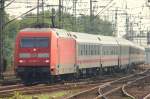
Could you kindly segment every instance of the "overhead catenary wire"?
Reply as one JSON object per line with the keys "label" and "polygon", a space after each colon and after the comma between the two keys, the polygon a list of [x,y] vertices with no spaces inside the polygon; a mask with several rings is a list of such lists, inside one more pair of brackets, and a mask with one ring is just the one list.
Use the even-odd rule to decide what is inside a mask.
{"label": "overhead catenary wire", "polygon": [[2,8],[5,8],[7,7],[16,1],[14,0],[11,1],[6,5]]}
{"label": "overhead catenary wire", "polygon": [[[113,1],[108,2],[106,6],[94,16],[96,17],[101,14],[103,13],[106,8],[109,9],[107,7],[115,0],[111,0]],[[93,20],[94,20],[94,19],[93,18]]]}
{"label": "overhead catenary wire", "polygon": [[19,18],[27,14],[36,9],[38,9],[36,8],[40,6],[37,6],[33,8],[22,14],[9,21],[7,23],[6,22],[4,26],[5,26]]}

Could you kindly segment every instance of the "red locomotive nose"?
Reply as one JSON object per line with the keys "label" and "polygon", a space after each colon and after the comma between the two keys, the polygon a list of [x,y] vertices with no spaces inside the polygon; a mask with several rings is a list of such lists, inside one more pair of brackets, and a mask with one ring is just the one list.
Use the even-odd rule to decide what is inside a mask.
{"label": "red locomotive nose", "polygon": [[50,62],[49,63],[50,59],[49,54],[50,53],[49,46],[49,38],[47,37],[22,37],[20,41],[20,47],[18,52],[19,56],[19,60],[23,60],[21,61],[22,62],[18,61],[19,66],[48,66]]}

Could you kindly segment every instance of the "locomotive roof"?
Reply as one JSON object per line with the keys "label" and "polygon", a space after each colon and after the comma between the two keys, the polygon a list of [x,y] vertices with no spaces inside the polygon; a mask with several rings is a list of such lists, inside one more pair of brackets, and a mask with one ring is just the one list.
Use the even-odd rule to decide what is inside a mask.
{"label": "locomotive roof", "polygon": [[19,31],[22,32],[48,32],[52,30],[49,28],[26,28]]}

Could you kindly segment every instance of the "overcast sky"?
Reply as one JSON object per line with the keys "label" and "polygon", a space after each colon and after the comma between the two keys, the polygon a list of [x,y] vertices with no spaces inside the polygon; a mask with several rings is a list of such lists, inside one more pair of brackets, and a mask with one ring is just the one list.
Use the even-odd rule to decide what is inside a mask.
{"label": "overcast sky", "polygon": [[[36,3],[31,3],[27,5],[27,3],[26,4],[20,3],[12,3],[14,4],[10,4],[12,5],[10,6],[5,10],[11,15],[18,15],[28,10],[30,10],[25,7],[29,6],[36,6]],[[133,8],[142,6],[146,1],[144,0],[113,0],[115,1],[117,6],[121,8],[124,3],[125,5],[125,1],[127,1],[128,8]],[[60,0],[45,0],[46,3],[53,4],[58,4],[58,1]],[[16,0],[16,2],[36,2],[38,0]],[[105,1],[111,1],[109,0],[98,0],[99,5],[103,5],[101,4]],[[86,1],[87,3],[87,0],[78,0],[79,1]],[[72,0],[68,0],[68,2],[70,1]],[[71,3],[70,4],[72,7]],[[15,9],[10,9],[13,8]],[[137,11],[139,10],[138,8]],[[85,6],[84,4],[83,6]],[[91,0],[88,0],[89,1]]]}
{"label": "overcast sky", "polygon": [[[114,1],[110,4],[110,6],[115,5],[115,7],[122,8],[120,9],[125,9],[126,2],[127,2],[128,12],[128,13],[133,14],[133,20],[129,20],[131,21],[135,21],[137,16],[136,15],[134,19],[134,14],[138,15],[138,14],[142,16],[145,16],[145,18],[141,20],[144,24],[144,26],[141,27],[144,28],[150,27],[150,13],[149,13],[150,11],[148,7],[146,7],[146,0],[96,0],[99,2],[94,4],[98,6],[103,6],[107,5],[110,1]],[[24,3],[26,4],[20,3],[14,3],[6,9],[7,13],[11,14],[10,15],[15,17],[16,16],[20,15],[25,12],[36,6],[37,3],[36,2],[38,0],[16,0],[16,2],[34,2],[36,3],[28,3],[30,4]],[[90,0],[77,0],[83,2],[88,2],[88,3],[80,4],[77,5],[77,9],[85,8],[84,9],[84,10],[80,10],[82,11],[77,13],[80,14],[89,14],[89,3]],[[46,4],[50,4],[50,5],[54,4],[58,4],[58,1],[60,0],[44,0]],[[67,5],[69,10],[69,7],[72,7],[72,3],[70,2],[73,0],[63,0],[66,1],[64,5]],[[118,28],[119,31],[117,32],[121,34],[125,33],[125,28]],[[120,23],[120,26],[125,24],[125,22],[123,23],[119,22],[121,21],[125,21],[125,19],[120,19],[122,18],[118,19],[118,27]],[[100,9],[95,12],[96,15],[100,10],[101,12],[101,9]],[[139,23],[139,20],[137,20],[137,23]],[[36,11],[37,10],[33,11],[36,12]],[[86,12],[84,12],[85,9]],[[146,23],[148,25],[145,25]],[[26,8],[29,7],[31,8]],[[137,29],[138,31],[138,26]],[[72,12],[72,9],[71,10]]]}

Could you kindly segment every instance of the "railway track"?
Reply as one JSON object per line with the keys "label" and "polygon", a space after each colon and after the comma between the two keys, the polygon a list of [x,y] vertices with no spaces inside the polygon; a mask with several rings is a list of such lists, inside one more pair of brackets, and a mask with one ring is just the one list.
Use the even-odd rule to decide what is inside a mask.
{"label": "railway track", "polygon": [[124,86],[124,89],[128,95],[134,99],[150,99],[150,92],[149,94],[150,90],[150,76],[148,76],[146,77],[142,79],[142,78],[138,80],[135,82],[130,83]]}
{"label": "railway track", "polygon": [[142,99],[150,99],[150,94],[149,94],[147,95]]}
{"label": "railway track", "polygon": [[[140,98],[135,97],[137,98],[135,98],[131,95],[130,94],[126,95],[127,92],[125,91],[124,86],[124,85],[121,84],[123,83],[118,82],[120,83],[116,82],[118,83],[111,84],[111,88],[107,87],[109,88],[104,88],[104,91],[105,90],[111,90],[109,91],[103,92],[105,91],[102,92],[101,93],[102,96],[100,96],[106,99],[127,99],[125,98],[130,97],[132,99],[132,98],[135,99],[142,99],[142,97]],[[142,80],[147,79],[145,78],[150,77],[150,73],[149,75],[145,75],[144,77],[144,74],[142,78],[141,74],[138,78],[137,76],[136,79],[130,80],[128,81],[127,85],[126,84],[125,82],[125,87],[126,85],[127,86],[131,84],[139,82]],[[97,99],[101,99],[99,96]],[[102,89],[101,91],[103,90],[103,88]]]}
{"label": "railway track", "polygon": [[[21,85],[9,86],[1,88],[0,89],[0,95],[1,99],[3,97],[8,97],[12,96],[14,92],[19,92],[25,95],[26,94],[36,94],[46,92],[50,92],[60,90],[66,90],[72,87],[70,86],[72,85],[65,85],[61,84],[53,85],[47,85],[41,84],[43,85],[28,86]],[[82,87],[87,87],[85,86],[79,86]],[[94,84],[92,85],[91,83],[91,86],[94,86]]]}
{"label": "railway track", "polygon": [[[48,92],[59,91],[64,90],[81,89],[92,87],[99,85],[99,83],[103,83],[114,80],[115,78],[116,77],[112,78],[112,76],[107,76],[103,77],[101,79],[97,79],[97,81],[95,80],[92,78],[92,79],[82,80],[84,81],[80,80],[75,82],[69,81],[71,82],[65,82],[61,84],[60,83],[58,84],[50,84],[52,85],[42,84],[30,86],[26,86],[22,84],[13,85],[3,86],[0,87],[0,97],[9,97],[13,95],[15,91],[16,92],[19,92],[23,94],[24,95],[31,94],[35,94]],[[91,80],[93,79],[93,81],[91,81]],[[116,78],[117,80],[117,77]]]}
{"label": "railway track", "polygon": [[123,85],[130,82],[130,83],[143,78],[144,80],[144,77],[150,76],[150,71],[148,70],[143,72],[142,73],[134,74],[124,77],[118,79],[110,82],[108,82],[102,85],[96,86],[87,90],[80,92],[69,97],[66,98],[68,99],[123,99],[122,93],[122,89]]}
{"label": "railway track", "polygon": [[[73,82],[75,81],[72,81],[66,82],[48,85],[47,84],[43,84],[31,86],[25,86],[22,84],[11,85],[1,86],[0,89],[0,98],[3,97],[9,97],[13,95],[15,91],[22,93],[23,95],[32,94],[36,94],[50,92],[65,90],[69,90],[80,89],[84,90],[90,88],[94,88],[100,85],[102,85],[107,82],[111,82],[116,79],[120,78],[126,74],[117,73],[119,74],[115,74],[115,76],[109,75],[102,76],[94,78],[86,79]],[[96,95],[97,97],[98,93],[96,90]],[[129,75],[128,73],[126,76]],[[82,97],[81,99],[83,99]]]}

